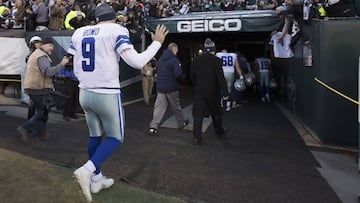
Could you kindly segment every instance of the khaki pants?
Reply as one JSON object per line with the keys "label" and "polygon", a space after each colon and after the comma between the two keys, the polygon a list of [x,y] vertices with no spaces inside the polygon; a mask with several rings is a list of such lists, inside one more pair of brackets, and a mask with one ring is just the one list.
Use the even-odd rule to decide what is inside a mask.
{"label": "khaki pants", "polygon": [[144,103],[147,105],[151,104],[150,103],[150,97],[151,97],[154,84],[155,79],[154,78],[153,76],[142,76],[142,86],[144,99]]}

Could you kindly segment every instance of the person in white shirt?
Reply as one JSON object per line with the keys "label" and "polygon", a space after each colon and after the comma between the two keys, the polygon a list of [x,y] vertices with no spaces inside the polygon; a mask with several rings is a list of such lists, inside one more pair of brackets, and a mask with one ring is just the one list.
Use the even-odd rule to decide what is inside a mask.
{"label": "person in white shirt", "polygon": [[[128,30],[124,27],[115,23],[116,15],[112,7],[106,4],[101,4],[95,8],[96,25],[91,25],[79,28],[73,33],[68,53],[73,55],[73,61],[74,72],[79,81],[80,92],[79,97],[80,104],[84,110],[89,131],[88,153],[89,159],[84,165],[74,171],[74,174],[87,200],[92,201],[91,193],[98,193],[101,189],[111,187],[115,181],[111,178],[107,178],[101,174],[101,165],[116,149],[124,140],[124,112],[122,106],[119,76],[119,62],[120,58],[132,67],[140,70],[143,66],[155,56],[164,41],[168,31],[164,25],[157,25],[155,33],[150,34],[153,41],[144,52],[138,53],[130,42]],[[102,140],[103,135],[107,137]]]}
{"label": "person in white shirt", "polygon": [[232,96],[231,90],[235,80],[235,69],[237,74],[238,74],[240,79],[243,79],[243,76],[240,67],[237,57],[237,54],[233,53],[228,53],[227,50],[222,50],[222,52],[220,52],[216,53],[216,56],[222,60],[222,66],[225,78],[227,85],[228,91],[230,94],[229,98],[225,101],[226,105],[226,111],[230,111],[231,108]]}

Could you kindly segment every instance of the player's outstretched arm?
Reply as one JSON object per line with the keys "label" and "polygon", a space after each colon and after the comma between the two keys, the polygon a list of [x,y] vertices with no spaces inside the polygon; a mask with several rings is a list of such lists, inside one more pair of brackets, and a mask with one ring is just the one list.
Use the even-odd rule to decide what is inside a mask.
{"label": "player's outstretched arm", "polygon": [[151,36],[153,41],[157,41],[161,43],[162,45],[164,41],[166,36],[167,35],[169,31],[167,29],[164,25],[157,25],[155,32],[156,33],[151,33]]}
{"label": "player's outstretched arm", "polygon": [[168,33],[168,31],[164,25],[158,25],[156,28],[155,33],[151,33],[152,38],[153,42],[149,45],[145,51],[141,53],[139,53],[134,49],[132,48],[123,50],[120,54],[121,58],[129,65],[134,68],[139,69],[140,69],[153,58],[161,47],[162,44],[165,40],[165,38]]}

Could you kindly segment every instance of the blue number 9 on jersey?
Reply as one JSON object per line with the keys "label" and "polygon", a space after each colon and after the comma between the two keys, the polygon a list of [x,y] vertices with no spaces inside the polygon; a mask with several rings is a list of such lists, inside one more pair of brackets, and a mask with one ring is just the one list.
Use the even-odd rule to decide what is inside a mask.
{"label": "blue number 9 on jersey", "polygon": [[82,67],[83,71],[87,72],[91,72],[94,71],[95,65],[95,39],[92,37],[87,37],[89,38],[84,38],[82,41],[82,58],[83,56]]}

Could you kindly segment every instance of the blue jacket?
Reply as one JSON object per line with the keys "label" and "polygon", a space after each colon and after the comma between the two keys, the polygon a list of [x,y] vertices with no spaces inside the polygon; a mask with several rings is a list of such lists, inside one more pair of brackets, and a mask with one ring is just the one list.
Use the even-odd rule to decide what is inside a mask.
{"label": "blue jacket", "polygon": [[78,81],[78,80],[74,73],[73,69],[69,70],[65,69],[63,69],[58,72],[58,76],[67,78],[68,79],[75,80],[73,81]]}
{"label": "blue jacket", "polygon": [[178,90],[178,85],[179,87],[178,80],[184,79],[183,78],[183,73],[180,61],[179,60],[169,49],[167,49],[163,51],[163,52],[157,63],[157,81],[156,85],[157,89],[157,92],[162,93],[170,93]]}

